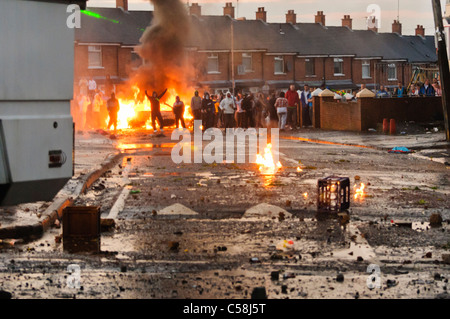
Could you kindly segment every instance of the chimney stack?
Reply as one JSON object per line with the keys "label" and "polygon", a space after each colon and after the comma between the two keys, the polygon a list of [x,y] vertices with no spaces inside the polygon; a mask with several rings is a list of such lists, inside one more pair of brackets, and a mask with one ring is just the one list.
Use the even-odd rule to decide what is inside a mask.
{"label": "chimney stack", "polygon": [[259,7],[257,12],[256,13],[256,20],[262,20],[263,22],[267,22],[267,13],[264,9],[264,7]]}
{"label": "chimney stack", "polygon": [[378,26],[377,28],[378,23],[378,19],[377,21],[376,17],[372,17],[372,19],[368,26],[368,30],[369,30],[373,31],[377,33],[378,31]]}
{"label": "chimney stack", "polygon": [[116,8],[122,8],[124,11],[128,11],[128,0],[116,0]]}
{"label": "chimney stack", "polygon": [[197,3],[192,3],[190,7],[189,6],[189,11],[190,15],[195,15],[199,17],[201,16],[201,6]]}
{"label": "chimney stack", "polygon": [[324,11],[318,11],[316,16],[315,14],[315,23],[319,23],[323,26],[325,26],[325,16],[323,12]]}
{"label": "chimney stack", "polygon": [[295,24],[297,23],[295,11],[294,13],[294,10],[288,10],[288,13],[286,15],[286,23],[290,23]]}
{"label": "chimney stack", "polygon": [[342,26],[345,27],[349,27],[347,28],[352,29],[352,20],[350,16],[351,15],[344,15],[344,18],[342,20]]}
{"label": "chimney stack", "polygon": [[424,25],[417,25],[417,27],[415,31],[416,36],[420,36],[425,37],[425,30],[423,26]]}
{"label": "chimney stack", "polygon": [[228,15],[232,18],[234,19],[235,17],[235,9],[232,4],[231,2],[227,2],[225,7],[224,8],[224,14],[225,16]]}
{"label": "chimney stack", "polygon": [[392,25],[392,33],[396,33],[400,35],[402,35],[402,25],[399,20],[394,20],[393,24]]}

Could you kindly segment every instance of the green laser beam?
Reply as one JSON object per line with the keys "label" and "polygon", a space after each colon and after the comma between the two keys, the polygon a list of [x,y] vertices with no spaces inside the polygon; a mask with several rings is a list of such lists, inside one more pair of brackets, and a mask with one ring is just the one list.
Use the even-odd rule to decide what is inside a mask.
{"label": "green laser beam", "polygon": [[[120,21],[108,18],[101,15],[95,12],[87,10],[80,10],[81,12],[82,13],[88,16],[98,19],[106,20],[107,21],[118,24],[122,24]],[[136,28],[139,30],[143,32],[145,31],[145,28]]]}
{"label": "green laser beam", "polygon": [[113,23],[119,24],[120,22],[116,20],[105,17],[97,13],[91,11],[85,10],[81,10],[81,14],[82,13],[91,17],[95,17],[94,18],[106,20]]}

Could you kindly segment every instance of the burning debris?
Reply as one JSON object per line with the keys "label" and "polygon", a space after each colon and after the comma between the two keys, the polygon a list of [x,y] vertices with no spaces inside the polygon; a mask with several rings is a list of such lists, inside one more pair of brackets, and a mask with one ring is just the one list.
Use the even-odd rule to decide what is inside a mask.
{"label": "burning debris", "polygon": [[359,189],[355,183],[354,188],[354,198],[355,200],[359,199],[363,199],[365,196],[365,185],[364,183],[360,183]]}
{"label": "burning debris", "polygon": [[259,171],[260,171],[262,175],[275,175],[278,171],[278,170],[282,168],[282,164],[279,161],[275,164],[274,158],[272,152],[272,144],[269,143],[264,150],[264,154],[265,155],[257,154],[256,162],[259,166]]}
{"label": "burning debris", "polygon": [[[189,33],[189,18],[186,12],[184,4],[178,0],[151,0],[154,6],[154,17],[151,24],[144,32],[140,40],[141,44],[134,49],[145,62],[130,77],[128,89],[118,96],[120,107],[118,114],[118,129],[136,128],[155,129],[158,127],[153,127],[151,120],[151,104],[145,94],[146,89],[150,95],[152,91],[161,92],[168,89],[167,93],[161,100],[161,111],[163,119],[168,117],[164,113],[171,113],[177,96],[186,101],[190,100],[192,88],[187,87],[188,79],[192,73],[192,67],[185,63],[184,53],[185,41]],[[185,105],[184,118],[188,120],[192,119],[189,105]]]}
{"label": "burning debris", "polygon": [[147,62],[139,68],[132,80],[143,90],[147,89],[161,92],[168,87],[181,91],[186,88],[184,79],[189,75],[188,67],[183,62],[184,48],[186,36],[189,32],[189,19],[183,3],[178,0],[151,0],[154,6],[154,18],[151,25],[146,29],[140,40],[141,44],[135,50]]}

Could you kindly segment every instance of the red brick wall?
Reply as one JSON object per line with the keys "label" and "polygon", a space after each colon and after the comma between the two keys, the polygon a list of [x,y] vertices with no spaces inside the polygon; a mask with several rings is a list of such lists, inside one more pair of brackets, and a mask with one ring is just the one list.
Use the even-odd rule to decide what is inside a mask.
{"label": "red brick wall", "polygon": [[321,99],[320,108],[320,126],[322,129],[331,130],[356,131],[361,131],[361,116],[360,107],[359,103],[354,103],[350,102],[348,103],[336,102],[334,101]]}
{"label": "red brick wall", "polygon": [[347,58],[342,58],[343,60],[343,72],[344,76],[335,76],[334,71],[334,58],[326,58],[325,63],[325,74],[326,80],[338,80],[351,79],[352,75],[352,68],[351,61],[352,63],[352,58],[351,58],[345,57]]}
{"label": "red brick wall", "polygon": [[315,71],[315,75],[313,76],[307,76],[306,73],[306,58],[296,58],[295,63],[295,70],[296,72],[295,77],[297,82],[322,82],[324,75],[324,58],[322,58],[316,57],[318,58],[309,58],[310,60],[314,60]]}
{"label": "red brick wall", "polygon": [[118,51],[118,73],[117,75],[122,78],[127,78],[133,71],[131,63],[131,57],[133,50],[132,48],[119,48]]}
{"label": "red brick wall", "polygon": [[370,62],[370,78],[363,78],[362,74],[363,60],[355,60],[354,58],[352,62],[353,66],[353,82],[358,85],[362,84],[366,84],[366,85],[375,83],[375,65],[377,62],[377,60],[366,60]]}
{"label": "red brick wall", "polygon": [[126,58],[126,54],[122,54],[119,56],[119,46],[110,46],[108,45],[102,46],[102,68],[89,68],[88,59],[88,45],[75,45],[75,79],[79,79],[81,77],[98,77],[105,76],[108,74],[112,76],[119,76],[119,66]]}
{"label": "red brick wall", "polygon": [[230,81],[231,75],[229,68],[230,61],[230,57],[228,53],[213,53],[218,56],[219,73],[213,74],[208,73],[208,62],[207,60],[210,53],[199,53],[194,52],[188,55],[190,62],[194,67],[195,71],[195,77],[196,81]]}
{"label": "red brick wall", "polygon": [[264,66],[264,76],[266,81],[287,81],[294,82],[294,78],[295,62],[296,56],[284,56],[285,70],[284,74],[274,74],[275,66],[275,56],[271,55],[265,55],[263,60]]}
{"label": "red brick wall", "polygon": [[[334,58],[315,58],[315,76],[307,77],[305,73],[305,59],[290,55],[285,55],[285,74],[274,74],[274,56],[259,52],[252,53],[253,63],[253,72],[239,75],[236,67],[242,63],[242,53],[235,53],[235,80],[244,80],[283,81],[287,83],[295,82],[300,83],[308,81],[323,82],[324,75],[326,80],[343,80],[352,79],[355,84],[363,83],[367,85],[375,83],[385,85],[396,86],[399,81],[403,82],[405,86],[409,83],[412,73],[412,68],[410,64],[397,63],[397,80],[387,81],[387,71],[379,67],[375,68],[375,64],[380,61],[371,59],[371,79],[362,79],[362,60],[357,60],[350,57],[344,57],[344,76],[334,76]],[[102,61],[103,67],[98,69],[88,69],[88,45],[75,45],[75,82],[81,77],[103,77],[108,74],[115,77],[127,78],[133,70],[130,65],[132,48],[121,48],[117,46],[106,45],[102,46]],[[217,53],[219,58],[219,74],[207,74],[207,53],[199,53],[192,50],[188,55],[196,74],[193,78],[193,82],[202,81],[231,81],[231,61],[230,52]]]}
{"label": "red brick wall", "polygon": [[237,65],[241,65],[242,63],[242,53],[235,53],[234,57],[235,69],[235,79],[238,80],[243,80],[262,79],[263,77],[262,53],[257,53],[255,52],[250,54],[252,54],[252,64],[253,72],[249,72],[241,75],[238,74]]}

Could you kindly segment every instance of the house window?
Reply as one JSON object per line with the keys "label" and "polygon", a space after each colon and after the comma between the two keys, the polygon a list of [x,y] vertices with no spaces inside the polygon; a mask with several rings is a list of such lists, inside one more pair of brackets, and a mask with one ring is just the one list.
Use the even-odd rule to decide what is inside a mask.
{"label": "house window", "polygon": [[334,58],[334,75],[343,75],[344,73],[344,71],[343,66],[344,62],[342,58]]}
{"label": "house window", "polygon": [[393,63],[388,65],[388,79],[389,81],[393,81],[397,80],[397,68],[395,63]]}
{"label": "house window", "polygon": [[219,59],[217,54],[209,54],[207,60],[207,72],[210,74],[215,74],[220,73],[219,70]]}
{"label": "house window", "polygon": [[283,56],[278,56],[274,58],[274,73],[277,74],[283,74],[285,73],[285,69],[284,60]]}
{"label": "house window", "polygon": [[315,76],[315,60],[312,58],[308,59],[305,59],[305,75],[308,76]]}
{"label": "house window", "polygon": [[88,46],[88,67],[91,68],[98,68],[102,67],[102,51],[101,46]]}
{"label": "house window", "polygon": [[362,78],[365,79],[370,79],[371,77],[371,65],[369,60],[366,60],[362,61]]}
{"label": "house window", "polygon": [[242,56],[242,65],[244,66],[245,70],[245,72],[251,72],[253,71],[252,62],[252,54],[250,53],[243,53]]}

